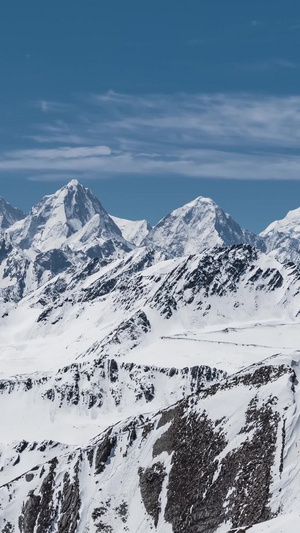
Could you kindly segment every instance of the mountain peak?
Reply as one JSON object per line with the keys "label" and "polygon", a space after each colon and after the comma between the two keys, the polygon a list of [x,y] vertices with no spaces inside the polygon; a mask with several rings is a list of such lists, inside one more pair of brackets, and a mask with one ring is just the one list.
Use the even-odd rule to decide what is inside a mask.
{"label": "mountain peak", "polygon": [[236,244],[250,244],[264,250],[263,239],[242,228],[211,199],[200,196],[194,200],[175,210],[165,217],[158,223],[144,240],[142,244],[163,250],[171,257],[177,257],[183,255],[188,255],[198,253],[216,246],[230,246]]}
{"label": "mountain peak", "polygon": [[46,196],[31,210],[29,215],[22,221],[15,224],[9,231],[13,241],[23,249],[34,248],[35,250],[44,252],[61,247],[69,237],[83,228],[95,215],[99,215],[101,219],[101,231],[105,228],[106,234],[111,233],[121,238],[121,233],[119,229],[110,218],[99,201],[88,188],[83,187],[75,178],[66,185],[53,194]]}
{"label": "mountain peak", "polygon": [[192,206],[205,205],[205,204],[214,206],[218,207],[218,206],[213,199],[209,198],[211,197],[198,196],[193,200],[184,205],[183,207],[188,206]]}
{"label": "mountain peak", "polygon": [[209,208],[216,209],[220,207],[209,197],[198,196],[193,200],[176,209],[171,212],[173,214],[178,213],[182,213],[183,211],[187,211],[191,209],[205,209]]}
{"label": "mountain peak", "polygon": [[290,233],[290,232],[294,233],[295,229],[295,224],[297,228],[297,232],[300,231],[300,208],[296,208],[296,209],[288,211],[285,217],[281,219],[273,221],[261,234],[263,236],[268,236],[272,232],[276,231],[277,232],[282,231]]}
{"label": "mountain peak", "polygon": [[71,188],[75,187],[82,186],[78,180],[77,179],[73,179],[69,181],[65,187]]}
{"label": "mountain peak", "polygon": [[61,191],[73,191],[79,189],[86,190],[86,191],[90,190],[88,189],[81,184],[77,179],[72,179],[67,183],[60,189],[56,192],[58,193]]}
{"label": "mountain peak", "polygon": [[45,200],[52,199],[54,202],[57,198],[60,202],[64,198],[69,194],[71,195],[78,194],[82,197],[79,196],[77,200],[86,201],[88,197],[90,200],[92,196],[99,204],[99,201],[88,188],[86,188],[76,179],[72,179],[66,184],[55,192],[54,194],[45,196],[38,205],[33,208],[40,206]]}
{"label": "mountain peak", "polygon": [[282,219],[273,221],[260,235],[265,241],[268,252],[271,252],[280,262],[292,261],[298,264],[300,263],[300,208],[297,208],[288,212],[286,216]]}
{"label": "mountain peak", "polygon": [[0,198],[0,228],[3,229],[7,229],[17,221],[22,220],[25,216],[25,214],[19,209],[12,206],[1,197]]}

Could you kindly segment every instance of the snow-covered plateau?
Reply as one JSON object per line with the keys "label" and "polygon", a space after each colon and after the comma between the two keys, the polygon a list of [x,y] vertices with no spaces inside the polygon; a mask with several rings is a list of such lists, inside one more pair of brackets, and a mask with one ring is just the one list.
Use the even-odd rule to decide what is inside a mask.
{"label": "snow-covered plateau", "polygon": [[44,198],[27,216],[0,199],[0,429],[0,533],[155,533],[253,533],[298,533],[300,527],[300,291],[299,242],[300,210],[287,214],[287,220],[275,222],[258,237],[243,229],[211,200],[201,197],[169,214],[153,228],[145,221],[131,221],[109,216],[97,198],[74,179],[55,194]]}

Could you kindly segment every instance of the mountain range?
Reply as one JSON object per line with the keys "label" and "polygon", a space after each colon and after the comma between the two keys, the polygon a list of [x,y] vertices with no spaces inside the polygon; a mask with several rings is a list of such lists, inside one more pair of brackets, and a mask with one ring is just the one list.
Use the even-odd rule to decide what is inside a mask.
{"label": "mountain range", "polygon": [[300,410],[299,406],[300,352],[300,208],[257,235],[243,229],[210,198],[200,197],[167,215],[153,228],[146,220],[132,221],[109,215],[95,195],[74,179],[54,194],[43,198],[27,216],[0,199],[0,428],[0,533],[126,533],[183,533],[246,532],[261,533],[299,530]]}

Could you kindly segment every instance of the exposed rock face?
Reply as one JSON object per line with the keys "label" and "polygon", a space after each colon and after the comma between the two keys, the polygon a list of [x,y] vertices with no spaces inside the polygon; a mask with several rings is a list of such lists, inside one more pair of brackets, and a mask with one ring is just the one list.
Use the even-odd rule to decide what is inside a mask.
{"label": "exposed rock face", "polygon": [[[223,522],[231,522],[233,528],[246,524],[252,524],[269,519],[272,514],[268,506],[271,478],[271,470],[274,459],[279,416],[273,413],[270,407],[266,405],[259,409],[255,408],[255,398],[246,413],[246,423],[239,433],[248,435],[254,429],[253,439],[243,442],[239,448],[227,454],[222,461],[218,461],[218,457],[229,444],[224,437],[221,424],[213,424],[204,413],[201,417],[190,416],[188,426],[183,420],[184,412],[176,412],[171,426],[163,438],[162,442],[157,442],[154,451],[155,455],[163,451],[174,450],[168,486],[168,500],[165,512],[165,519],[172,524],[174,533],[182,533],[186,531],[193,533],[213,533]],[[194,486],[189,486],[192,478],[198,479]],[[218,467],[219,469],[218,479],[213,482]],[[187,497],[187,486],[189,489]]]}
{"label": "exposed rock face", "polygon": [[74,479],[71,483],[69,472],[65,472],[63,483],[64,483],[63,488],[62,500],[60,514],[60,518],[58,524],[58,533],[75,533],[77,530],[77,525],[80,517],[79,512],[81,503],[80,499],[79,488],[79,479],[78,475],[79,469],[79,461],[74,468]]}
{"label": "exposed rock face", "polygon": [[[127,363],[118,363],[115,359],[103,358],[89,363],[74,364],[69,367],[64,367],[56,375],[46,374],[34,379],[25,376],[17,379],[0,380],[0,401],[12,395],[21,393],[28,405],[33,407],[38,401],[42,405],[44,420],[53,419],[53,411],[59,419],[61,410],[63,416],[66,409],[70,412],[76,413],[79,408],[84,417],[96,416],[113,408],[117,408],[120,414],[126,412],[128,404],[142,412],[146,412],[153,408],[151,405],[165,407],[171,397],[173,401],[179,400],[189,394],[219,381],[226,373],[207,366],[203,366],[181,369],[152,367]],[[22,441],[15,451],[20,455],[23,450],[27,448],[28,443]],[[164,395],[164,389],[168,390],[168,394]]]}
{"label": "exposed rock face", "polygon": [[22,509],[22,514],[19,519],[19,528],[21,532],[26,533],[33,533],[36,523],[39,512],[40,506],[41,496],[36,496],[31,491],[28,495],[28,498]]}
{"label": "exposed rock face", "polygon": [[151,465],[153,466],[144,470],[139,468],[140,484],[140,488],[143,501],[146,510],[149,515],[153,518],[155,527],[157,526],[159,517],[161,510],[160,497],[162,489],[163,482],[166,475],[163,463],[158,462]]}
{"label": "exposed rock face", "polygon": [[[118,424],[90,443],[86,449],[71,451],[58,456],[48,463],[36,467],[26,498],[22,497],[19,488],[26,482],[22,475],[0,489],[0,499],[3,509],[9,498],[22,533],[35,532],[49,533],[56,522],[59,533],[80,531],[94,522],[97,531],[148,531],[154,528],[161,532],[171,524],[173,532],[213,533],[223,524],[228,525],[228,530],[242,530],[252,524],[262,522],[275,515],[278,510],[273,501],[273,488],[282,476],[279,451],[282,447],[283,412],[285,419],[292,417],[294,370],[287,366],[266,365],[232,376],[220,384],[196,393],[146,420],[142,417],[130,419],[126,424]],[[216,407],[222,404],[226,409],[219,409],[219,419]],[[278,390],[284,397],[283,401],[277,397]],[[86,511],[81,514],[82,505]],[[237,400],[240,407],[236,411]]]}
{"label": "exposed rock face", "polygon": [[40,490],[40,494],[36,495],[31,491],[29,492],[27,500],[22,507],[22,513],[19,518],[19,528],[22,533],[32,533],[35,531],[39,533],[46,531],[51,531],[55,515],[55,505],[53,499],[55,475],[58,462],[55,457],[49,464],[49,469],[48,473],[43,480]]}

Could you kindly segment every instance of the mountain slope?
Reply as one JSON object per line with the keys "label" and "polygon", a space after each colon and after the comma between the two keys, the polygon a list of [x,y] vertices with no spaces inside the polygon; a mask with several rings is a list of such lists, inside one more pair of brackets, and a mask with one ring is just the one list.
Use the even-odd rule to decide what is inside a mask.
{"label": "mountain slope", "polygon": [[[1,369],[0,392],[0,424],[2,429],[0,506],[0,532],[37,531],[50,533],[54,522],[59,533],[95,531],[136,533],[137,527],[143,533],[153,529],[163,533],[214,533],[270,520],[278,511],[291,512],[289,493],[297,500],[297,424],[298,394],[297,375],[299,354],[293,347],[299,346],[300,272],[294,265],[284,265],[249,246],[241,245],[230,248],[217,248],[199,255],[163,261],[157,252],[139,248],[104,267],[95,259],[76,271],[62,272],[14,306],[9,301],[0,322]],[[178,404],[163,411],[165,407],[178,400]]]}
{"label": "mountain slope", "polygon": [[0,320],[0,407],[0,424],[5,435],[17,440],[36,440],[53,439],[80,445],[87,435],[94,436],[104,427],[127,416],[161,408],[214,380],[280,352],[289,353],[299,347],[300,275],[295,267],[282,265],[249,247],[242,246],[229,249],[216,249],[212,257],[205,254],[158,263],[154,254],[139,248],[124,258],[99,269],[95,260],[84,270],[62,273],[25,298],[15,307],[9,301]]}
{"label": "mountain slope", "polygon": [[118,226],[122,233],[124,239],[136,245],[136,246],[140,245],[143,240],[149,233],[151,231],[152,227],[147,220],[141,220],[135,221],[119,218],[111,215],[111,217],[117,226]]}
{"label": "mountain slope", "polygon": [[[111,533],[147,533],[152,530],[161,533],[206,533],[242,531],[250,526],[272,519],[279,512],[291,512],[286,496],[290,493],[294,498],[294,506],[298,504],[299,498],[297,478],[299,467],[294,456],[299,440],[295,410],[297,376],[291,362],[278,358],[253,367],[196,393],[165,410],[143,416],[133,417],[111,427],[80,449],[57,447],[57,454],[53,457],[53,442],[34,445],[45,452],[46,461],[30,464],[28,457],[33,443],[24,442],[19,444],[19,465],[24,460],[26,470],[20,475],[20,469],[7,461],[11,472],[9,481],[0,488],[0,502],[4,511],[2,522],[3,531],[41,531],[51,533],[54,522],[59,533],[69,532],[104,531]],[[18,477],[12,473],[18,469]],[[289,476],[292,468],[295,475]],[[297,438],[291,438],[296,431]]]}
{"label": "mountain slope", "polygon": [[173,211],[159,222],[149,233],[146,238],[142,241],[142,245],[153,247],[157,249],[163,250],[171,257],[177,257],[201,252],[212,248],[217,245],[220,246],[231,246],[235,244],[250,244],[264,251],[265,247],[263,239],[243,229],[210,198],[199,197],[180,208]]}

